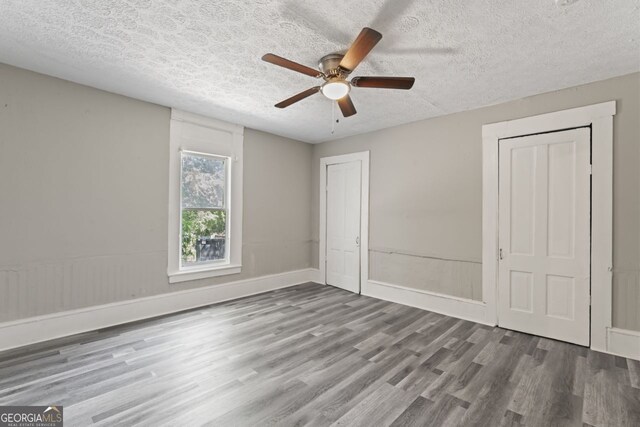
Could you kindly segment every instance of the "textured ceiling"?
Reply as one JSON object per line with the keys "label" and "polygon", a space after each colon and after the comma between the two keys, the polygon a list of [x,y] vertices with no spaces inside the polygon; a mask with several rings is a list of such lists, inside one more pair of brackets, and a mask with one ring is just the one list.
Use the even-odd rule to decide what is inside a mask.
{"label": "textured ceiling", "polygon": [[[6,63],[156,103],[195,112],[309,142],[318,142],[519,98],[640,70],[640,0],[581,0],[567,7],[558,7],[553,0],[337,0],[321,1],[283,0],[217,1],[171,0],[0,0],[0,62]],[[404,75],[417,77],[411,92],[356,88],[351,93],[359,114],[341,119],[332,135],[332,102],[318,94],[286,109],[275,109],[273,104],[318,83],[313,79],[260,61],[262,54],[271,52],[313,67],[324,54],[346,49],[364,25],[380,31],[385,37],[353,75]]]}

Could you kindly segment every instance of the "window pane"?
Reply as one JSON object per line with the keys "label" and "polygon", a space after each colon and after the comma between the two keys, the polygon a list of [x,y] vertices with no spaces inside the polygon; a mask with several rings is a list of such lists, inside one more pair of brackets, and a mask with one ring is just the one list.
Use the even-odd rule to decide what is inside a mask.
{"label": "window pane", "polygon": [[223,210],[193,210],[189,209],[182,212],[182,242],[181,246],[183,266],[195,265],[212,261],[225,259],[226,251],[226,212]]}
{"label": "window pane", "polygon": [[223,208],[225,200],[225,159],[198,155],[186,153],[182,153],[182,208]]}

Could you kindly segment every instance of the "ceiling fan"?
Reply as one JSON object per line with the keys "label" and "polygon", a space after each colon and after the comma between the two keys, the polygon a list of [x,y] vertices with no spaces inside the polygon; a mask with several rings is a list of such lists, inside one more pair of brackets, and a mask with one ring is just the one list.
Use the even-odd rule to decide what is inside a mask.
{"label": "ceiling fan", "polygon": [[396,89],[410,89],[416,80],[412,77],[353,77],[349,82],[347,78],[382,38],[382,34],[370,28],[364,27],[345,55],[334,53],[322,57],[319,62],[319,70],[314,69],[270,53],[263,56],[262,60],[312,77],[325,79],[321,86],[315,86],[291,97],[275,105],[278,108],[285,108],[293,104],[319,92],[331,100],[336,100],[344,117],[348,117],[357,113],[349,94],[352,87]]}

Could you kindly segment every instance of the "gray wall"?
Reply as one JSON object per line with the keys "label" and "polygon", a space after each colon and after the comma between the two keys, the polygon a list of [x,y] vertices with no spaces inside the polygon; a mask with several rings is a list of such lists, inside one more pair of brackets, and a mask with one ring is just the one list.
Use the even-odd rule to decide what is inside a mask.
{"label": "gray wall", "polygon": [[169,286],[166,275],[167,237],[169,109],[0,64],[0,321],[10,320],[309,267],[317,267],[318,211],[318,169],[320,157],[371,149],[370,275],[372,279],[481,300],[481,124],[522,117],[616,99],[619,111],[614,120],[614,325],[640,331],[640,95],[640,73],[476,110],[432,119],[313,146],[249,129],[245,130],[245,144],[243,273],[236,275]]}
{"label": "gray wall", "polygon": [[316,145],[313,152],[313,264],[317,266],[318,210],[318,170],[320,157],[371,150],[370,204],[370,279],[479,300],[481,296],[482,214],[482,177],[481,128],[483,124],[502,121],[617,99],[617,111],[614,124],[614,325],[640,331],[640,74],[636,73],[604,81],[531,97],[522,100],[418,122]]}
{"label": "gray wall", "polygon": [[249,129],[245,129],[243,268],[242,274],[169,286],[166,273],[167,260],[168,173],[170,109],[0,64],[0,321],[4,321],[270,274],[310,267],[310,173],[312,149],[310,145]]}

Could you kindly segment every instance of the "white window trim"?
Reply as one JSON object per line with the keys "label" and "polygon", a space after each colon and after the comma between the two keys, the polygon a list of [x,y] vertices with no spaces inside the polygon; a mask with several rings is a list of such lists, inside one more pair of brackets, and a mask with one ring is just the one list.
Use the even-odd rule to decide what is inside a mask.
{"label": "white window trim", "polygon": [[612,229],[613,183],[613,117],[616,113],[616,101],[608,101],[603,103],[503,122],[484,125],[482,130],[483,140],[483,276],[482,284],[483,300],[487,306],[487,321],[492,324],[497,324],[498,234],[498,149],[499,139],[586,126],[591,126],[592,134],[592,195],[591,214],[592,218],[591,231],[591,339],[590,348],[600,351],[609,351],[607,337],[612,328]]}
{"label": "white window trim", "polygon": [[[168,244],[168,274],[170,283],[175,283],[240,273],[242,266],[242,224],[243,200],[242,196],[243,182],[243,127],[202,116],[172,109],[170,135],[169,205]],[[227,198],[228,220],[227,237],[229,252],[227,260],[194,267],[180,269],[181,209],[180,205],[181,197],[180,179],[181,163],[180,151],[229,158],[228,165]],[[217,133],[225,135],[225,144],[211,140],[211,144],[190,139],[189,130],[184,124],[211,129],[213,134]]]}

